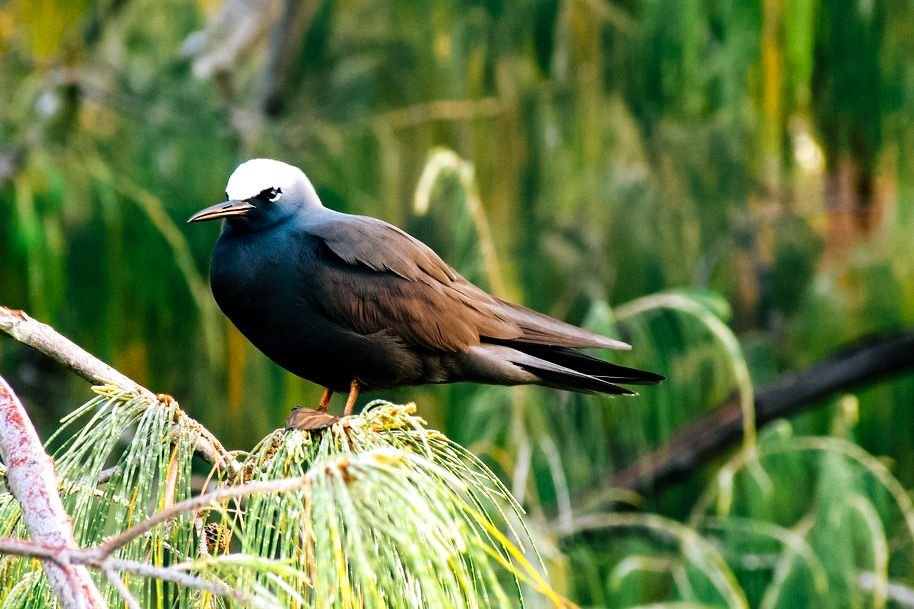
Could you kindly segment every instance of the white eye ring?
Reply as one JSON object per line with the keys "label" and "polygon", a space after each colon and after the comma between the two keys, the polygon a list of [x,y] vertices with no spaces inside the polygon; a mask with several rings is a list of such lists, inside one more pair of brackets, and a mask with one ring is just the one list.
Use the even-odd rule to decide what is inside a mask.
{"label": "white eye ring", "polygon": [[276,188],[273,192],[273,193],[269,198],[269,202],[274,202],[279,199],[282,193],[281,189]]}

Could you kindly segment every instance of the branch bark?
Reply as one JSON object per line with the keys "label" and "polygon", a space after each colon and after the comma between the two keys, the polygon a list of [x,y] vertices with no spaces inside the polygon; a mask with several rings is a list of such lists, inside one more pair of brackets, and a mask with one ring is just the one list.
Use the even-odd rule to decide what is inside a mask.
{"label": "branch bark", "polygon": [[[839,392],[852,390],[914,369],[914,330],[897,335],[869,340],[846,349],[803,370],[783,375],[770,384],[755,392],[756,424],[761,426],[775,419],[793,415],[816,405],[820,400]],[[681,428],[658,449],[639,458],[614,475],[611,486],[642,492],[648,490],[655,492],[687,477],[698,465],[739,441],[742,436],[742,416],[738,402],[734,399]]]}
{"label": "branch bark", "polygon": [[141,393],[153,394],[121,373],[96,358],[68,339],[58,333],[52,328],[30,317],[23,311],[0,306],[0,330],[22,343],[33,348],[68,368],[89,382],[95,384],[113,384],[128,390],[135,390]]}
{"label": "branch bark", "polygon": [[[69,517],[57,492],[57,483],[50,457],[45,453],[38,435],[21,403],[4,379],[0,376],[0,455],[7,468],[6,475],[8,487],[21,506],[23,520],[33,541],[65,554],[77,548],[73,535]],[[42,560],[42,563],[51,588],[64,609],[102,609],[107,606],[85,567],[61,561]]]}
{"label": "branch bark", "polygon": [[[0,330],[20,342],[34,349],[67,367],[81,377],[93,384],[111,384],[129,391],[134,391],[146,397],[152,402],[171,400],[170,396],[162,394],[157,395],[100,360],[47,325],[32,318],[23,311],[0,306]],[[179,409],[179,415],[200,434],[195,451],[207,461],[216,467],[225,470],[231,477],[240,472],[240,465],[228,452],[217,438],[203,426]]]}
{"label": "branch bark", "polygon": [[203,578],[188,572],[183,564],[161,567],[136,561],[108,557],[102,558],[95,547],[85,549],[75,548],[63,550],[27,540],[0,538],[0,554],[4,554],[36,558],[45,563],[71,568],[79,568],[84,570],[88,567],[96,569],[104,573],[121,595],[128,607],[139,606],[134,596],[120,578],[120,574],[130,574],[174,583],[186,587],[204,591],[216,595],[234,599],[245,606],[260,609],[278,609],[277,605],[259,597],[239,590],[235,590],[223,582]]}

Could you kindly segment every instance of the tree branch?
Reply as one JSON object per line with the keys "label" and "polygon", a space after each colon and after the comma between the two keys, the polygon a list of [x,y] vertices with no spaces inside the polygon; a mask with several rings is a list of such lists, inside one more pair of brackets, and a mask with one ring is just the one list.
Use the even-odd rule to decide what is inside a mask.
{"label": "tree branch", "polygon": [[[174,583],[182,586],[210,592],[215,595],[232,598],[244,605],[264,609],[277,609],[275,605],[245,592],[233,589],[223,582],[210,580],[188,573],[179,565],[171,567],[161,567],[136,561],[120,559],[112,557],[101,557],[97,547],[84,549],[74,548],[57,548],[26,540],[6,538],[0,538],[0,553],[35,558],[55,567],[86,570],[87,566],[102,571],[121,595],[128,607],[139,606],[135,598],[117,574],[127,573]],[[103,608],[104,604],[97,606]]]}
{"label": "tree branch", "polygon": [[68,368],[89,382],[98,385],[111,384],[129,390],[145,393],[154,398],[153,394],[137,383],[93,356],[49,326],[30,317],[23,311],[0,306],[0,330],[22,343],[40,352]]}
{"label": "tree branch", "polygon": [[106,567],[102,569],[110,584],[116,589],[123,599],[128,609],[142,609],[139,602],[122,579],[120,575],[110,567]]}
{"label": "tree branch", "polygon": [[[790,416],[814,406],[819,401],[835,393],[852,390],[914,369],[914,330],[901,334],[869,340],[846,349],[821,361],[806,369],[786,374],[755,392],[756,423],[761,426],[775,419]],[[687,477],[701,463],[737,442],[742,436],[742,414],[737,400],[732,400],[679,429],[658,449],[637,459],[614,475],[611,486],[638,491],[656,491]]]}
{"label": "tree branch", "polygon": [[[23,520],[32,539],[36,542],[65,553],[76,549],[69,517],[65,511],[57,490],[57,483],[50,457],[45,453],[38,435],[20,402],[4,379],[0,376],[0,455],[7,467],[6,476],[8,487],[21,506]],[[85,567],[58,561],[43,560],[42,563],[51,588],[64,609],[104,609],[106,604]]]}
{"label": "tree branch", "polygon": [[[91,383],[96,384],[112,384],[129,391],[134,391],[146,397],[152,402],[160,402],[171,400],[170,396],[162,394],[157,395],[97,358],[47,325],[32,318],[23,311],[0,306],[0,330],[20,342],[60,363]],[[200,435],[195,448],[196,452],[215,467],[226,470],[230,477],[240,472],[240,465],[228,452],[217,438],[197,421],[186,415],[182,410],[178,409],[178,415]]]}

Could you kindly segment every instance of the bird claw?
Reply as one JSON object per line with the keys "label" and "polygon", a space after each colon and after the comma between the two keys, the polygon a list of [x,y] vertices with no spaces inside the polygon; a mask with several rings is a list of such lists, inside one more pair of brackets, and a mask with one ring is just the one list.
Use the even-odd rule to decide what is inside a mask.
{"label": "bird claw", "polygon": [[340,418],[325,411],[301,407],[295,407],[285,421],[285,430],[297,429],[303,431],[315,431],[329,427],[341,419]]}

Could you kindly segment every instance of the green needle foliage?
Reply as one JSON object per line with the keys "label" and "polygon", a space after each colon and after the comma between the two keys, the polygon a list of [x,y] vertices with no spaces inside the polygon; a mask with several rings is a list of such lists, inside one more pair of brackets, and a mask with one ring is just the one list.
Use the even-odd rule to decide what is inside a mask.
{"label": "green needle foliage", "polygon": [[[238,477],[213,480],[221,486],[257,481],[301,479],[298,490],[267,492],[211,506],[158,525],[117,551],[116,558],[193,576],[211,586],[176,583],[157,577],[126,575],[123,582],[142,606],[194,608],[244,606],[297,608],[390,607],[513,607],[522,601],[519,584],[525,581],[556,605],[564,604],[515,543],[530,544],[526,530],[511,527],[523,517],[519,506],[483,463],[439,433],[425,428],[413,405],[399,406],[379,400],[356,417],[342,419],[329,428],[315,432],[278,430],[263,440],[242,462]],[[71,434],[57,454],[57,470],[66,507],[73,517],[75,537],[82,547],[94,545],[191,495],[192,458],[200,427],[181,414],[174,400],[150,398],[110,387],[99,387],[98,396],[66,418],[58,435]],[[0,562],[0,607],[49,607],[55,604],[36,560],[10,557]],[[4,536],[25,536],[16,502],[6,493],[0,497],[0,530]],[[112,585],[100,581],[112,607],[122,603]],[[233,592],[215,595],[213,584]]]}
{"label": "green needle foliage", "polygon": [[[498,522],[516,539],[527,540],[526,532],[511,530],[509,516],[520,519],[520,508],[494,476],[475,456],[437,432],[427,430],[411,405],[399,406],[376,400],[357,418],[345,419],[318,433],[277,431],[265,439],[247,459],[245,473],[253,479],[279,479],[321,470],[300,494],[252,497],[235,532],[243,553],[281,558],[305,566],[305,578],[312,593],[310,606],[410,607],[429,606],[491,607],[512,606],[516,584],[510,580],[507,594],[503,581],[506,574],[523,579],[560,602],[515,546],[499,531]],[[292,597],[283,597],[284,606],[291,606]]]}

